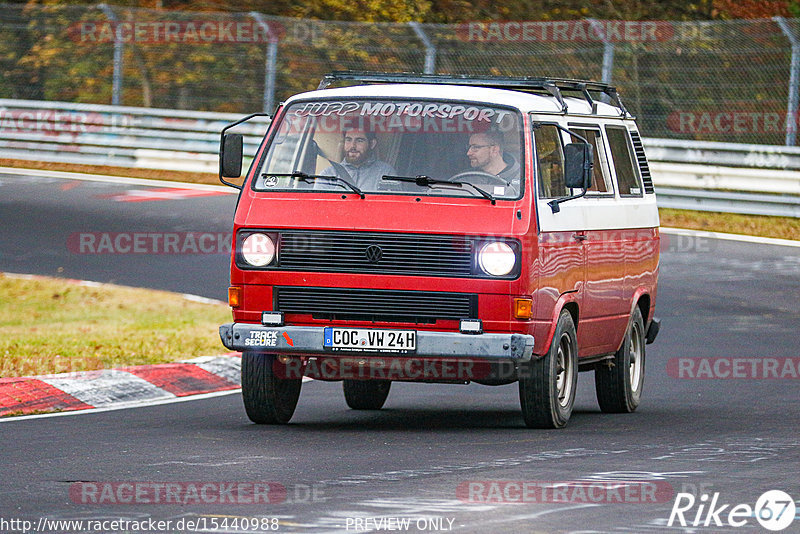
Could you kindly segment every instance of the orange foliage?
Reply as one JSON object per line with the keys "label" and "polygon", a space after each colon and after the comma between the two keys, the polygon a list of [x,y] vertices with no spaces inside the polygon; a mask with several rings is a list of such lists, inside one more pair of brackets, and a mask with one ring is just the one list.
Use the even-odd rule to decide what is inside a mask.
{"label": "orange foliage", "polygon": [[714,8],[722,15],[726,18],[743,19],[759,19],[770,18],[776,16],[782,16],[786,17],[790,16],[789,7],[789,1],[783,0],[714,0]]}

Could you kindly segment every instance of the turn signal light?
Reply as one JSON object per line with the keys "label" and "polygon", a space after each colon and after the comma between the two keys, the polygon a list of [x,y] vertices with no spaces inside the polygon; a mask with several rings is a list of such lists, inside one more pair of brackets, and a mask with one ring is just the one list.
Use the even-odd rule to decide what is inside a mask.
{"label": "turn signal light", "polygon": [[238,308],[241,304],[242,288],[238,286],[230,286],[228,289],[228,301],[229,305],[233,308]]}
{"label": "turn signal light", "polygon": [[518,319],[530,319],[532,316],[532,299],[528,298],[514,298],[514,317]]}

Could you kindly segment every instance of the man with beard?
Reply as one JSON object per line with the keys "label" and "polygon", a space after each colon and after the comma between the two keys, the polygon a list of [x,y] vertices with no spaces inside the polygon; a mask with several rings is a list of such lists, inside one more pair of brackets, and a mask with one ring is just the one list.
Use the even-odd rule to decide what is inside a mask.
{"label": "man with beard", "polygon": [[[349,174],[349,178],[332,165],[322,171],[320,175],[331,175],[348,180],[354,185],[364,191],[377,191],[382,183],[382,175],[395,175],[396,171],[391,165],[378,159],[375,152],[377,141],[375,133],[368,129],[352,127],[345,130],[343,135],[344,157],[340,165]],[[316,188],[328,188],[332,185],[344,186],[331,181],[318,180]]]}
{"label": "man with beard", "polygon": [[496,176],[505,181],[508,187],[514,192],[519,192],[520,169],[519,162],[510,154],[503,151],[504,137],[502,133],[494,130],[470,135],[467,155],[472,169]]}

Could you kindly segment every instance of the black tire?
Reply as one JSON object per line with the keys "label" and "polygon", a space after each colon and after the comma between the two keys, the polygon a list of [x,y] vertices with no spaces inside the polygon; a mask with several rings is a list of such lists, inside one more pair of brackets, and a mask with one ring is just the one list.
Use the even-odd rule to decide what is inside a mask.
{"label": "black tire", "polygon": [[562,428],[567,424],[573,409],[577,386],[578,364],[577,355],[578,351],[575,325],[571,315],[567,310],[563,310],[559,317],[551,346],[545,356],[520,365],[519,392],[520,402],[526,426],[533,428]]}
{"label": "black tire", "polygon": [[254,352],[243,352],[242,357],[241,377],[242,385],[242,395],[246,412],[250,420],[258,424],[286,424],[291,418],[297,405],[302,383],[302,377],[294,378],[286,378],[285,365],[280,363],[274,355]]}
{"label": "black tire", "polygon": [[634,411],[639,405],[644,382],[645,366],[645,334],[643,318],[638,305],[634,310],[622,345],[612,360],[601,362],[595,366],[595,385],[598,402],[602,411],[608,413],[629,413]]}
{"label": "black tire", "polygon": [[360,410],[380,410],[383,406],[388,396],[392,382],[388,380],[351,380],[345,379],[343,382],[343,389],[346,402],[351,409]]}

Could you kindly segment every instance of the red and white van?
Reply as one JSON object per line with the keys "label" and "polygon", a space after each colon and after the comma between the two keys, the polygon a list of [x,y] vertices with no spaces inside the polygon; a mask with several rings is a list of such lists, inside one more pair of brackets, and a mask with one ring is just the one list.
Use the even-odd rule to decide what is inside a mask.
{"label": "red and white van", "polygon": [[594,371],[599,406],[605,412],[632,412],[641,401],[645,364],[645,344],[654,341],[660,324],[654,317],[659,259],[659,220],[651,178],[636,124],[611,86],[592,82],[538,78],[475,77],[340,72],[326,76],[317,91],[295,95],[280,106],[241,186],[225,179],[241,176],[242,135],[222,130],[220,180],[241,189],[235,215],[229,299],[234,321],[219,328],[223,344],[242,353],[242,390],[247,415],[256,423],[287,423],[295,409],[304,375],[323,380],[342,380],[346,403],[353,409],[380,409],[396,380],[497,385],[517,382],[524,421],[529,427],[564,427],[573,409],[578,371]]}

